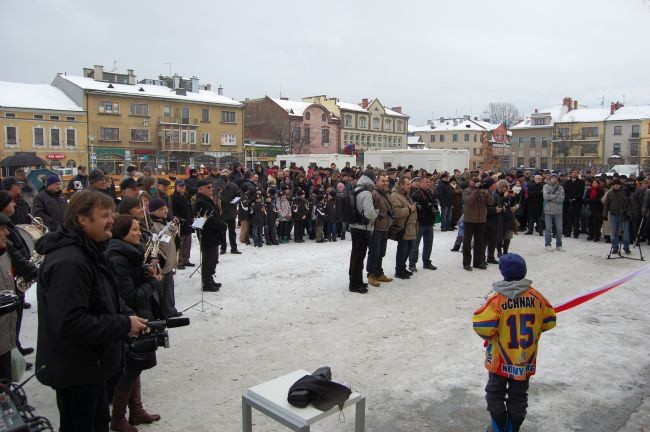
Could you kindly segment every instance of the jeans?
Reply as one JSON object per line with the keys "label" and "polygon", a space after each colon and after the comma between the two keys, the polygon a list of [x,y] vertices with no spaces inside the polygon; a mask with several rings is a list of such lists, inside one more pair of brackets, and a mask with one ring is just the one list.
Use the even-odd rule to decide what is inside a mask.
{"label": "jeans", "polygon": [[263,225],[253,225],[252,228],[252,233],[253,241],[255,246],[261,246],[262,244],[263,232]]}
{"label": "jeans", "polygon": [[383,257],[385,256],[388,237],[388,232],[384,231],[373,231],[370,240],[368,251],[368,257],[366,265],[366,270],[369,275],[373,275],[376,277],[380,277],[384,272],[382,267]]}
{"label": "jeans", "polygon": [[329,239],[334,239],[337,235],[337,223],[335,222],[328,222],[327,225],[327,234]]}
{"label": "jeans", "polygon": [[556,230],[556,247],[562,247],[563,223],[563,214],[545,214],[545,246],[551,246],[552,238],[552,233],[553,223],[555,223]]}
{"label": "jeans", "polygon": [[446,230],[451,230],[452,228],[451,222],[452,210],[452,206],[442,206],[441,209],[441,230],[445,231]]}
{"label": "jeans", "polygon": [[418,258],[419,245],[423,239],[423,245],[422,262],[426,264],[431,262],[431,256],[434,234],[433,225],[418,225],[417,237],[414,241],[413,247],[409,252],[409,266],[416,266]]}
{"label": "jeans", "polygon": [[357,288],[363,285],[363,264],[368,248],[371,232],[363,229],[351,228],[350,230],[352,241],[352,248],[350,258],[349,274],[350,288]]}
{"label": "jeans", "polygon": [[626,251],[630,249],[630,241],[629,220],[623,219],[621,215],[610,214],[611,231],[612,249],[617,252],[619,248],[619,233],[621,229],[623,232],[623,247]]}
{"label": "jeans", "polygon": [[395,273],[403,273],[406,269],[406,262],[408,257],[411,250],[414,246],[416,240],[405,240],[402,239],[398,240],[396,256],[396,260]]}

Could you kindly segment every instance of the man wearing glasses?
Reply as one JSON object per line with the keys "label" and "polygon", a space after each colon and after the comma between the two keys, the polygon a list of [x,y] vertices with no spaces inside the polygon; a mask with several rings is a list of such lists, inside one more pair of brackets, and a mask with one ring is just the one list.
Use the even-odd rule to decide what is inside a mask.
{"label": "man wearing glasses", "polygon": [[194,210],[196,217],[207,217],[205,223],[198,234],[202,256],[202,263],[201,270],[203,291],[217,292],[221,286],[221,283],[216,283],[213,278],[218,260],[218,253],[221,240],[221,233],[227,229],[227,224],[222,220],[216,205],[212,197],[212,192],[213,186],[211,180],[200,180],[198,183],[198,192],[196,196],[195,208]]}

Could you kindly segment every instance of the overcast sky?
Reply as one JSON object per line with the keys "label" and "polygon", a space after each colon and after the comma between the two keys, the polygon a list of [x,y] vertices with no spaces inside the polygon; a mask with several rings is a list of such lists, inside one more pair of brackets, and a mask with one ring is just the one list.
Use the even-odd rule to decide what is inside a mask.
{"label": "overcast sky", "polygon": [[647,50],[650,39],[650,0],[547,0],[540,2],[521,0],[386,1],[382,0],[277,1],[121,0],[1,0],[0,13],[4,20],[0,29],[0,80],[49,84],[58,71],[81,76],[82,68],[101,63],[108,70],[133,68],[139,80],[171,71],[186,76],[197,75],[203,83],[223,86],[225,95],[238,99],[283,95],[292,99],[324,93],[350,103],[377,97],[387,106],[402,106],[414,125],[424,125],[429,118],[465,114],[480,115],[489,102],[505,101],[514,103],[521,113],[561,103],[563,96],[571,96],[589,107],[624,99],[627,104],[650,104],[650,57]]}

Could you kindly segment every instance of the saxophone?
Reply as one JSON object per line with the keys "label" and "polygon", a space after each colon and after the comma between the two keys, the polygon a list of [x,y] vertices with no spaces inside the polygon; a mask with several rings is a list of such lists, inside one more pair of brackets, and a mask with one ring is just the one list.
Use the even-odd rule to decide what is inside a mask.
{"label": "saxophone", "polygon": [[[40,217],[35,217],[28,213],[28,217],[29,216],[32,222],[32,226],[36,228],[41,234],[41,237],[49,232],[49,230]],[[19,291],[24,292],[36,281],[33,279],[28,280],[24,277],[19,275],[15,277],[15,281],[16,287]],[[44,260],[45,256],[39,254],[35,251],[33,251],[30,258],[30,262],[40,269],[40,266]]]}

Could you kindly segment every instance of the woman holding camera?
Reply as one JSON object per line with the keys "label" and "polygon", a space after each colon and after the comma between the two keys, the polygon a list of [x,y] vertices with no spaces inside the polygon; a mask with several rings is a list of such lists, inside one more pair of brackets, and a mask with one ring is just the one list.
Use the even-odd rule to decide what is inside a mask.
{"label": "woman holding camera", "polygon": [[[119,215],[115,217],[112,229],[113,237],[110,241],[106,253],[109,260],[114,269],[120,291],[120,295],[127,305],[139,316],[151,321],[162,316],[158,305],[153,296],[155,288],[152,282],[156,276],[156,265],[143,266],[144,252],[140,244],[141,236],[138,220],[131,215]],[[136,424],[151,423],[159,420],[160,416],[156,414],[149,414],[144,410],[141,399],[141,386],[140,375],[143,370],[150,369],[156,365],[156,358],[155,351],[148,353],[135,353],[125,349],[124,368],[121,376],[117,382],[113,397],[111,420],[110,424],[111,430],[121,432],[137,432]],[[125,417],[127,404],[129,408],[129,422]]]}

